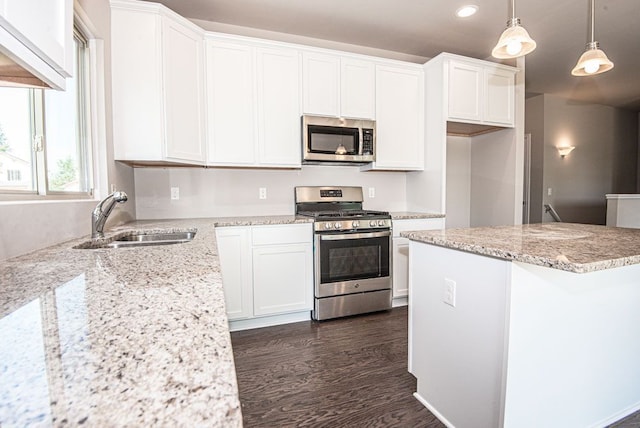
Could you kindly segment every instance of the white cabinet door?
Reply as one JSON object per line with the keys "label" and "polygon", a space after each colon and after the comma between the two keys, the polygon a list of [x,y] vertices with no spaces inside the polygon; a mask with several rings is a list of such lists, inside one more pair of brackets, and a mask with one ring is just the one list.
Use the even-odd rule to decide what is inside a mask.
{"label": "white cabinet door", "polygon": [[375,119],[375,66],[373,62],[358,60],[351,58],[342,58],[340,80],[341,91],[340,117],[354,118]]}
{"label": "white cabinet door", "polygon": [[165,139],[165,130],[163,118],[163,110],[161,24],[160,14],[143,11],[128,10],[119,7],[112,9],[111,18],[112,27],[111,40],[113,136],[115,160],[156,161],[163,159],[163,146]]}
{"label": "white cabinet door", "polygon": [[260,166],[277,167],[301,167],[300,71],[300,61],[298,52],[292,49],[276,48],[257,48],[256,53],[257,75],[257,85],[259,162]]}
{"label": "white cabinet door", "polygon": [[247,45],[207,40],[206,46],[207,117],[208,165],[244,165],[249,166],[257,163],[256,148],[257,144],[256,135],[254,60],[254,49]]}
{"label": "white cabinet door", "polygon": [[424,168],[424,86],[422,69],[386,66],[376,66],[376,160],[372,169],[407,170],[420,170]]}
{"label": "white cabinet door", "polygon": [[283,245],[254,247],[253,256],[254,315],[258,316],[263,315],[271,315],[312,309],[313,276],[312,255],[312,246],[308,244],[294,244],[292,245]]}
{"label": "white cabinet door", "polygon": [[393,298],[403,297],[408,295],[409,254],[409,241],[407,238],[395,237],[393,239]]}
{"label": "white cabinet door", "polygon": [[303,100],[303,110],[305,114],[332,116],[338,117],[340,114],[340,56],[325,55],[316,53],[304,52],[302,56],[303,60],[303,85],[304,89]]}
{"label": "white cabinet door", "polygon": [[463,120],[469,122],[480,122],[482,119],[482,109],[483,67],[456,61],[449,61],[448,86],[448,116],[450,120]]}
{"label": "white cabinet door", "polygon": [[408,295],[409,261],[409,239],[399,236],[401,231],[418,230],[435,230],[444,228],[444,218],[433,218],[429,219],[392,219],[393,239],[393,298],[404,297]]}
{"label": "white cabinet door", "polygon": [[249,227],[227,227],[216,229],[216,237],[224,290],[227,315],[229,320],[249,318],[253,316],[253,304],[251,243]]}
{"label": "white cabinet door", "polygon": [[44,63],[37,68],[28,70],[41,78],[45,77],[53,72],[65,77],[71,76],[73,71],[73,0],[0,0],[0,25],[7,33],[1,31],[0,42],[6,48],[19,58],[23,52],[20,45],[30,52],[22,59],[28,64],[33,65],[37,62],[31,56],[41,59]]}
{"label": "white cabinet door", "polygon": [[513,127],[514,123],[515,110],[514,106],[515,98],[515,77],[512,71],[496,68],[485,67],[485,86],[484,120],[487,123]]}
{"label": "white cabinet door", "polygon": [[203,32],[192,24],[155,3],[114,0],[111,4],[111,23],[112,27],[111,50],[113,113],[114,155],[116,160],[139,162],[191,164],[201,165],[205,163],[204,115]]}
{"label": "white cabinet door", "polygon": [[195,31],[169,17],[165,17],[163,29],[163,46],[164,88],[165,98],[164,103],[166,127],[166,157],[170,159],[200,163],[205,163],[204,116],[203,42],[203,34]]}

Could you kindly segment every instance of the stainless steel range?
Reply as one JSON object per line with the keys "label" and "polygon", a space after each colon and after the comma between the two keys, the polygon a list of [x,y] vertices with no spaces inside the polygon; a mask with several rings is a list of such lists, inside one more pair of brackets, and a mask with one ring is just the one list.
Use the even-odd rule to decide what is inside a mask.
{"label": "stainless steel range", "polygon": [[363,194],[361,187],[342,187],[312,186],[314,187],[295,187],[296,214],[314,217],[314,309],[311,316],[315,320],[322,320],[358,314],[390,309],[392,304],[391,252],[391,218],[388,212],[362,210]]}

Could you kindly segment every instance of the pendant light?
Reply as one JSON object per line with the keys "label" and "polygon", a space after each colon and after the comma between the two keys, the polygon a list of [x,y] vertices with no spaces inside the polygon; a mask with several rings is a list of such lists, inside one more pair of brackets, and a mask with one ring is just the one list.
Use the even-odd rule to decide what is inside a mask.
{"label": "pendant light", "polygon": [[533,51],[536,47],[536,42],[531,38],[526,30],[520,24],[520,19],[515,16],[515,0],[511,0],[511,17],[507,22],[507,27],[501,35],[498,42],[492,51],[492,56],[496,58],[503,59],[516,58],[527,54]]}
{"label": "pendant light", "polygon": [[585,52],[581,55],[576,65],[571,72],[573,76],[588,76],[603,73],[613,68],[614,64],[611,62],[603,51],[599,49],[599,43],[594,40],[595,12],[595,0],[591,0],[591,35],[590,42],[587,43]]}

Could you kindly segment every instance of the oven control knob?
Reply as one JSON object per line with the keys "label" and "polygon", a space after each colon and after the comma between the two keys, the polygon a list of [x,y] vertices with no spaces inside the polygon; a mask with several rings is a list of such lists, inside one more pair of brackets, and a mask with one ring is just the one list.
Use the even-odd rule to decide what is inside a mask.
{"label": "oven control knob", "polygon": [[354,229],[359,227],[360,223],[359,225],[359,221],[353,221],[352,224],[352,228],[354,228]]}
{"label": "oven control knob", "polygon": [[378,220],[378,226],[382,226],[381,227],[385,225],[385,221],[383,220]]}
{"label": "oven control knob", "polygon": [[334,226],[335,229],[340,229],[342,226],[343,225],[339,222],[336,222]]}
{"label": "oven control knob", "polygon": [[371,227],[375,227],[377,224],[375,220],[371,220],[369,224]]}
{"label": "oven control knob", "polygon": [[325,230],[326,229],[330,229],[332,228],[332,224],[328,222],[326,223],[324,223]]}

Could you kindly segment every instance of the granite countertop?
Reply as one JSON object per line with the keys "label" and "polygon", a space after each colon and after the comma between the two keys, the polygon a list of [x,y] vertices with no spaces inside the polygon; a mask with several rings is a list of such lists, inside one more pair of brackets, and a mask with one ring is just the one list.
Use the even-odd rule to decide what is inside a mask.
{"label": "granite countertop", "polygon": [[412,212],[390,212],[392,220],[415,219],[424,219],[441,218],[445,218],[445,214],[432,213]]}
{"label": "granite countertop", "polygon": [[267,225],[284,224],[288,224],[311,223],[315,220],[312,217],[295,215],[275,215],[271,216],[222,217],[217,217],[212,219],[216,227],[243,226]]}
{"label": "granite countertop", "polygon": [[636,264],[640,264],[640,229],[631,229],[567,223],[544,223],[539,224],[425,231],[409,231],[400,233],[411,240],[469,252],[497,258],[553,268],[578,273],[585,273]]}
{"label": "granite countertop", "polygon": [[[193,241],[181,244],[132,248],[104,249],[72,249],[88,238],[66,242],[0,263],[0,426],[50,425],[127,426],[243,426],[216,245],[214,219],[195,220],[145,221],[131,223],[106,233],[106,240],[131,230],[198,230]],[[290,222],[295,220],[261,218],[263,222]]]}

